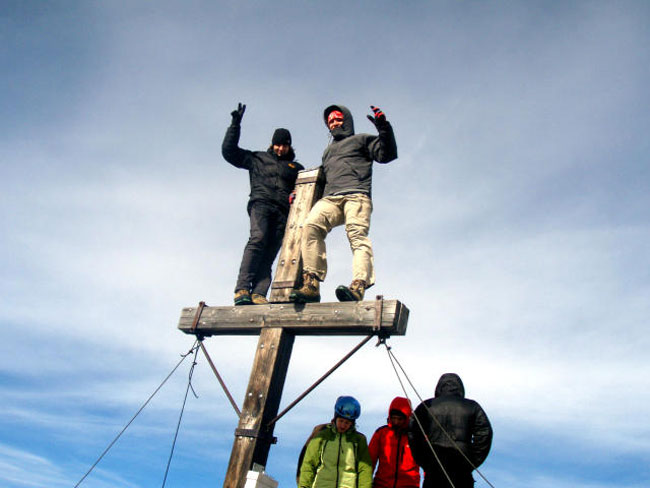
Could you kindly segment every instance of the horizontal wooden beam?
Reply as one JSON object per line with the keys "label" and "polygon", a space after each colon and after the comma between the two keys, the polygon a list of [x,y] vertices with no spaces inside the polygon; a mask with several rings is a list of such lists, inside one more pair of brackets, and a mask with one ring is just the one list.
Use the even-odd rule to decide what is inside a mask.
{"label": "horizontal wooden beam", "polygon": [[274,303],[263,305],[212,307],[207,306],[203,307],[195,330],[192,329],[195,320],[198,307],[183,308],[177,328],[188,334],[199,333],[204,336],[219,335],[258,335],[263,328],[286,328],[296,335],[366,335],[374,333],[378,335],[405,335],[409,312],[408,308],[397,300],[388,300],[378,299],[374,301],[297,304],[293,303]]}

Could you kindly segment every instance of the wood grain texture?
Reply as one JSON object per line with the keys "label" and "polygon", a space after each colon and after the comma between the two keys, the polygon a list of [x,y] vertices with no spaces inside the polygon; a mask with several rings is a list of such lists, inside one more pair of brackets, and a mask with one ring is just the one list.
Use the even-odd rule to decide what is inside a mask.
{"label": "wood grain texture", "polygon": [[236,430],[230,459],[223,486],[229,488],[243,488],[247,473],[255,462],[265,467],[273,435],[274,425],[268,426],[269,422],[277,415],[295,336],[288,331],[277,328],[269,328],[261,331],[256,353],[237,430]]}
{"label": "wood grain texture", "polygon": [[[220,335],[256,335],[267,328],[286,328],[296,335],[367,335],[373,333],[385,335],[405,335],[410,310],[398,300],[383,300],[378,308],[377,301],[320,303],[304,304],[285,303],[262,305],[213,307],[206,306],[203,310],[195,331],[205,336]],[[197,307],[187,307],[182,310],[178,325],[179,330],[192,335],[192,327]],[[378,320],[378,309],[381,315]]]}
{"label": "wood grain texture", "polygon": [[271,287],[270,300],[274,302],[288,302],[291,291],[298,283],[302,271],[300,245],[302,234],[303,224],[312,207],[321,197],[324,185],[322,173],[322,169],[319,167],[315,169],[300,171],[296,183],[296,197],[291,207],[280,253],[277,260],[277,264],[273,282]]}

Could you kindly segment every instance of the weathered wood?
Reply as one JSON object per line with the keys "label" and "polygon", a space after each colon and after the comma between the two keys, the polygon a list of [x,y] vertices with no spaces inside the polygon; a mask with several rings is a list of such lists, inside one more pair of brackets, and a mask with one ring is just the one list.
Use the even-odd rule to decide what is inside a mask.
{"label": "weathered wood", "polygon": [[[321,303],[301,304],[288,303],[248,306],[204,307],[195,331],[205,336],[218,335],[256,335],[267,328],[284,328],[296,335],[359,335],[375,333],[385,335],[405,335],[409,311],[407,307],[397,300],[376,300],[378,301]],[[185,333],[193,333],[192,329],[197,307],[189,307],[182,310],[178,328]]]}
{"label": "weathered wood", "polygon": [[225,488],[244,488],[247,473],[255,462],[265,467],[273,437],[274,424],[268,425],[277,414],[294,341],[295,335],[377,335],[383,337],[394,335],[405,335],[409,313],[409,309],[397,300],[384,300],[380,296],[375,301],[336,303],[297,304],[288,302],[291,291],[299,283],[302,267],[300,256],[300,244],[304,222],[313,205],[322,195],[323,181],[321,168],[299,172],[296,184],[296,197],[290,212],[270,296],[271,304],[245,306],[205,307],[202,301],[199,307],[187,307],[182,310],[178,328],[185,333],[202,336],[221,335],[260,335],[257,349],[224,483]]}
{"label": "weathered wood", "polygon": [[245,485],[246,475],[254,462],[265,467],[273,437],[274,425],[268,426],[269,422],[277,415],[295,336],[287,330],[280,328],[267,328],[261,331],[256,353],[237,430],[226,475],[223,486],[227,488],[241,488]]}
{"label": "weathered wood", "polygon": [[301,171],[296,181],[296,197],[289,213],[281,250],[277,262],[277,266],[271,289],[270,300],[274,302],[289,302],[289,295],[300,279],[302,268],[300,257],[300,243],[302,234],[303,224],[309,212],[315,203],[322,196],[323,184],[322,170],[320,167],[315,169]]}

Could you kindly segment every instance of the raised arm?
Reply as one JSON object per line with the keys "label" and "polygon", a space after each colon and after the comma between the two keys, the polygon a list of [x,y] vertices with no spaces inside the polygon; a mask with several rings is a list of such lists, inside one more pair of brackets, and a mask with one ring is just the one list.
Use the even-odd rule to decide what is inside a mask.
{"label": "raised arm", "polygon": [[250,169],[251,165],[250,156],[251,152],[243,149],[238,146],[241,130],[241,121],[247,105],[239,103],[238,108],[231,113],[232,119],[231,123],[226,132],[222,145],[222,154],[225,160],[236,167],[246,169]]}
{"label": "raised arm", "polygon": [[380,163],[387,163],[393,161],[398,157],[395,136],[391,125],[387,120],[385,115],[381,109],[371,105],[373,115],[367,115],[368,119],[374,124],[378,132],[378,137],[372,140],[368,147],[369,153],[372,159]]}

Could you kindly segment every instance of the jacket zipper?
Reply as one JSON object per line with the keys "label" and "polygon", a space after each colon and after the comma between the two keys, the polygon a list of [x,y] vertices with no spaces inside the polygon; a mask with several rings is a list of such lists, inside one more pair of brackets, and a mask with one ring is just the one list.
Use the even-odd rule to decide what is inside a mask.
{"label": "jacket zipper", "polygon": [[342,436],[339,432],[338,437],[339,435],[339,441],[337,457],[336,474],[337,472],[336,479],[336,485],[334,486],[338,487],[339,485],[339,472],[340,468],[339,466],[340,460],[341,446]]}
{"label": "jacket zipper", "polygon": [[400,459],[400,453],[401,455],[400,448],[401,439],[402,435],[398,434],[397,448],[396,453],[396,459],[395,472],[394,483],[393,488],[396,488],[398,480],[399,469]]}

